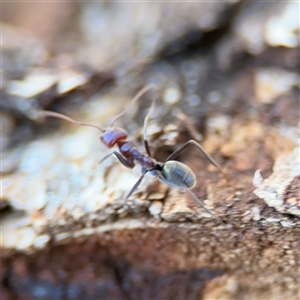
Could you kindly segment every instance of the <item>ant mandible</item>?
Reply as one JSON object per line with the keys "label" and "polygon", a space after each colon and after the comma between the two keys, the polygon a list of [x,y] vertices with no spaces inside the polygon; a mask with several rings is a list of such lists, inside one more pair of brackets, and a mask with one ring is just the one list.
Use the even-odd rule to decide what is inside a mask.
{"label": "ant mandible", "polygon": [[158,162],[152,157],[147,136],[147,127],[155,102],[153,101],[149,111],[144,120],[143,133],[143,142],[147,155],[141,153],[132,142],[127,140],[128,134],[126,130],[122,128],[114,126],[115,122],[124,114],[128,111],[131,106],[144,94],[153,87],[149,84],[140,90],[130,103],[126,110],[114,118],[114,119],[109,127],[104,129],[98,126],[92,124],[80,122],[62,114],[46,110],[40,112],[40,117],[53,117],[62,119],[78,125],[92,127],[98,129],[101,133],[99,137],[102,143],[109,148],[111,148],[117,145],[120,151],[114,151],[105,156],[100,162],[100,163],[112,155],[115,155],[118,160],[127,168],[133,168],[136,162],[142,166],[142,174],[125,198],[125,202],[138,187],[141,183],[144,177],[148,172],[159,179],[159,181],[169,186],[185,190],[192,197],[195,202],[213,216],[215,215],[210,210],[206,208],[202,202],[190,189],[196,185],[196,177],[193,171],[186,165],[174,159],[178,156],[190,146],[193,145],[205,156],[208,161],[216,167],[222,173],[221,166],[204,150],[200,144],[193,140],[189,140],[171,154],[168,157],[164,163]]}

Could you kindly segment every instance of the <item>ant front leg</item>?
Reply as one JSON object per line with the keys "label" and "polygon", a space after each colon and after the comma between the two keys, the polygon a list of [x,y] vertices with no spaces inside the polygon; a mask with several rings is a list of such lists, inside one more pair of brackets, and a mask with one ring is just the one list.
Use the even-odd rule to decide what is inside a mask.
{"label": "ant front leg", "polygon": [[220,165],[208,154],[200,144],[193,140],[190,140],[184,144],[178,149],[173,152],[166,160],[167,161],[172,160],[182,153],[184,151],[190,146],[193,145],[197,147],[197,149],[199,149],[209,162],[219,169],[222,172]]}
{"label": "ant front leg", "polygon": [[115,151],[112,152],[107,155],[102,159],[99,161],[99,165],[101,163],[109,157],[114,154],[116,156],[120,163],[121,163],[126,167],[132,169],[135,165],[133,160],[131,159],[127,159],[122,156],[119,152]]}

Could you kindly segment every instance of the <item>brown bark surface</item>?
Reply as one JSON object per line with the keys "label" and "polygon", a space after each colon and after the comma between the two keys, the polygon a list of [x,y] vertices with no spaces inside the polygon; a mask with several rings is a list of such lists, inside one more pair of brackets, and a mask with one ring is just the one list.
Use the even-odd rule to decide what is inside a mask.
{"label": "brown bark surface", "polygon": [[[299,295],[300,175],[299,152],[299,64],[298,53],[299,41],[294,41],[294,22],[295,3],[259,3],[250,1],[245,3],[162,4],[110,5],[70,5],[68,9],[53,5],[49,16],[41,9],[41,15],[48,16],[47,22],[35,31],[34,19],[15,17],[8,3],[4,8],[6,21],[25,28],[3,26],[5,65],[1,119],[3,126],[2,138],[1,253],[2,299],[9,299],[297,299]],[[155,87],[145,95],[116,124],[128,130],[130,139],[144,152],[142,142],[143,121],[154,98],[157,104],[147,129],[154,158],[163,162],[168,155],[189,139],[196,139],[222,167],[225,177],[192,147],[177,158],[190,167],[196,175],[197,183],[193,191],[216,216],[211,216],[201,208],[183,191],[163,185],[149,175],[125,204],[123,200],[141,174],[140,168],[126,169],[112,157],[98,165],[98,161],[110,151],[100,144],[96,130],[53,119],[39,120],[39,110],[47,109],[58,111],[78,120],[106,127],[124,109],[137,91],[150,82]],[[68,11],[63,22],[54,24],[53,19],[64,9]],[[97,21],[99,16],[105,20],[91,28],[87,22]],[[278,25],[284,32],[284,38],[275,34]],[[24,28],[31,31],[35,37],[23,32]],[[43,37],[43,32],[50,32],[51,36]],[[58,54],[50,55],[54,47]]]}

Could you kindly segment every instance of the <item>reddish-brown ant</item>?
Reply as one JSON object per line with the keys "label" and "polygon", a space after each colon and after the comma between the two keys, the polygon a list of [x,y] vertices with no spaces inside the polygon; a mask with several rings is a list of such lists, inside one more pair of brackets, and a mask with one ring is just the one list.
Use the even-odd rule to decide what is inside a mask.
{"label": "reddish-brown ant", "polygon": [[216,161],[204,150],[200,144],[193,140],[188,141],[176,150],[168,157],[164,163],[157,162],[151,155],[147,134],[147,125],[154,106],[154,101],[144,121],[143,136],[144,145],[147,155],[141,153],[132,142],[127,140],[128,134],[125,129],[113,126],[116,121],[144,94],[152,87],[150,85],[143,88],[133,99],[126,110],[124,111],[116,117],[108,128],[104,129],[98,126],[91,124],[79,122],[62,114],[50,111],[41,111],[40,115],[44,117],[56,117],[79,125],[92,127],[98,129],[101,133],[99,137],[102,143],[109,148],[111,148],[117,145],[120,151],[114,151],[105,156],[100,162],[106,159],[112,155],[115,155],[120,162],[127,168],[133,168],[136,162],[142,166],[142,174],[125,198],[125,202],[138,187],[141,183],[144,177],[148,172],[159,179],[159,181],[171,187],[175,187],[187,191],[197,204],[206,210],[209,214],[214,215],[211,211],[206,208],[202,202],[190,189],[196,185],[196,177],[192,170],[186,165],[180,162],[173,160],[190,146],[193,145],[202,152],[208,161],[216,167],[222,172],[220,167]]}

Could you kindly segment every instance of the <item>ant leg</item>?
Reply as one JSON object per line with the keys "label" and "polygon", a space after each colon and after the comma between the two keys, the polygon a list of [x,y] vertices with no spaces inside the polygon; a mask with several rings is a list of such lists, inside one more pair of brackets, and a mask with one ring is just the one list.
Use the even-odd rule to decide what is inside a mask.
{"label": "ant leg", "polygon": [[153,100],[153,101],[149,110],[149,111],[146,116],[144,121],[143,132],[143,137],[144,145],[147,153],[151,158],[151,153],[148,140],[147,133],[147,129],[150,117],[153,111],[155,104],[155,100]]}
{"label": "ant leg", "polygon": [[217,219],[223,224],[225,223],[217,216],[211,211],[205,207],[205,206],[201,200],[197,197],[196,196],[189,188],[187,188],[185,189],[197,204],[204,209],[204,210]]}
{"label": "ant leg", "polygon": [[99,161],[99,165],[101,163],[109,157],[114,154],[116,156],[120,163],[122,163],[125,167],[130,168],[132,169],[135,165],[133,161],[133,160],[128,159],[124,158],[121,154],[116,151],[114,151],[112,152],[107,155],[102,159]]}
{"label": "ant leg", "polygon": [[214,216],[213,212],[207,209],[201,200],[196,197],[196,195],[188,188],[185,189],[197,204],[201,207],[207,212],[211,215]]}
{"label": "ant leg", "polygon": [[208,154],[200,144],[193,140],[190,140],[184,144],[178,149],[173,152],[166,160],[167,161],[174,159],[176,157],[184,151],[191,145],[195,145],[202,153],[206,158],[207,160],[221,171],[221,168],[219,164]]}
{"label": "ant leg", "polygon": [[128,199],[132,194],[138,187],[141,183],[145,175],[148,171],[145,171],[138,180],[132,188],[128,194],[125,199],[126,202]]}

